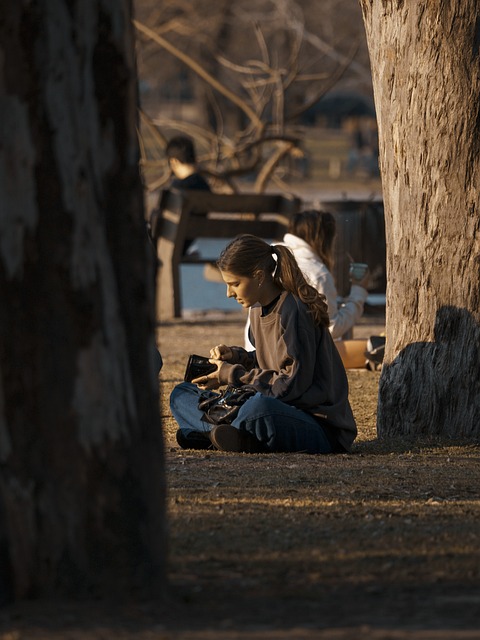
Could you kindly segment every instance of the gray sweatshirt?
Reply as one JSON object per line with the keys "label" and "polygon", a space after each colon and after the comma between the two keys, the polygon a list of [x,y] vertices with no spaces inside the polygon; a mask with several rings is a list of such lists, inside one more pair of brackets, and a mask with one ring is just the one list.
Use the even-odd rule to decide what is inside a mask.
{"label": "gray sweatshirt", "polygon": [[256,351],[248,352],[241,347],[232,347],[234,357],[232,361],[222,363],[219,373],[220,383],[238,385],[251,384],[264,395],[273,397],[315,416],[323,424],[328,424],[330,434],[348,452],[358,432],[348,399],[348,381],[341,359],[328,329],[314,324],[307,306],[291,293],[283,292],[273,309],[268,315],[262,317],[262,308],[256,305],[250,309],[251,331]]}

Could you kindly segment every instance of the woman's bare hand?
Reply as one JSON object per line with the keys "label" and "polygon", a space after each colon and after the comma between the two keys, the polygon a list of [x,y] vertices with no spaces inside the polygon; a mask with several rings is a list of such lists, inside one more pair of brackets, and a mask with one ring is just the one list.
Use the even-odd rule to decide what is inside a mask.
{"label": "woman's bare hand", "polygon": [[367,271],[363,277],[359,280],[358,280],[351,278],[351,283],[362,287],[366,289],[368,288],[370,281],[370,270],[367,270]]}
{"label": "woman's bare hand", "polygon": [[228,361],[233,359],[233,352],[231,348],[225,345],[221,344],[214,347],[210,350],[210,358],[215,360]]}
{"label": "woman's bare hand", "polygon": [[192,380],[192,383],[198,386],[203,389],[210,390],[216,389],[220,386],[219,377],[219,372],[222,361],[218,359],[210,358],[210,362],[217,365],[217,369],[211,373],[205,376],[202,376]]}

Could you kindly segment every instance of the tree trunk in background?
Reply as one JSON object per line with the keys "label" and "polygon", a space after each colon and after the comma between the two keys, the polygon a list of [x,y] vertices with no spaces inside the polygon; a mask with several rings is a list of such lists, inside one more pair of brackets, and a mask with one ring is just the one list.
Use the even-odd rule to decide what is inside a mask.
{"label": "tree trunk in background", "polygon": [[144,228],[142,183],[139,176],[136,130],[137,97],[130,1],[112,3],[101,0],[43,0],[33,3],[0,1],[0,333],[0,599],[57,593],[114,593],[148,585],[156,592],[162,587],[165,543],[163,454],[158,403],[158,383],[155,368],[153,263]]}
{"label": "tree trunk in background", "polygon": [[371,61],[380,140],[380,160],[383,183],[386,220],[388,285],[387,290],[387,351],[379,389],[378,432],[380,436],[425,434],[478,439],[480,435],[480,242],[479,194],[480,176],[480,55],[480,2],[476,0],[385,2],[361,0]]}

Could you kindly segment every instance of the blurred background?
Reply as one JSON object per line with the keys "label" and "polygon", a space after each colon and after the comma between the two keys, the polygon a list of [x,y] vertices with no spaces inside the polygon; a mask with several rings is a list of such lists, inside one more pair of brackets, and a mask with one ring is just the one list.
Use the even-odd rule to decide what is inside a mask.
{"label": "blurred background", "polygon": [[164,185],[169,177],[163,154],[165,140],[178,133],[184,133],[194,138],[202,168],[215,182],[216,190],[269,189],[291,189],[301,183],[306,194],[313,190],[379,192],[377,132],[369,61],[360,7],[357,0],[193,0],[135,0],[138,43],[137,55],[140,78],[142,164],[147,188],[154,190]]}
{"label": "blurred background", "polygon": [[[137,62],[139,71],[141,164],[147,196],[147,212],[157,203],[159,190],[169,187],[170,171],[165,156],[165,145],[173,135],[186,134],[194,140],[199,167],[215,192],[231,193],[254,192],[280,192],[301,197],[306,207],[328,207],[337,216],[338,230],[335,277],[340,296],[349,291],[348,266],[350,259],[370,263],[372,271],[371,295],[384,294],[386,285],[383,207],[378,162],[378,139],[369,60],[359,0],[155,0],[135,0],[135,21],[137,36]],[[196,309],[219,300],[217,306],[229,308],[236,304],[224,299],[217,282],[199,285],[198,266],[182,265],[184,307]],[[217,254],[224,244],[201,239],[195,250]]]}

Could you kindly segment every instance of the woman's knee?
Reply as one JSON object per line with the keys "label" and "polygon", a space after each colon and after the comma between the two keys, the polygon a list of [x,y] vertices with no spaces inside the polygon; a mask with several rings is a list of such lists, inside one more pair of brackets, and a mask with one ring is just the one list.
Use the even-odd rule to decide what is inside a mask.
{"label": "woman's knee", "polygon": [[170,401],[175,400],[178,396],[182,395],[187,392],[186,385],[187,385],[191,384],[189,383],[182,382],[175,386],[171,392],[170,397]]}
{"label": "woman's knee", "polygon": [[172,408],[180,406],[186,403],[190,403],[194,401],[198,403],[199,388],[191,383],[187,382],[182,382],[174,387],[170,395],[170,407]]}
{"label": "woman's knee", "polygon": [[279,399],[268,397],[257,392],[253,397],[249,398],[245,404],[241,407],[240,413],[243,413],[257,416],[258,415],[267,415],[275,412],[275,408],[278,407]]}

